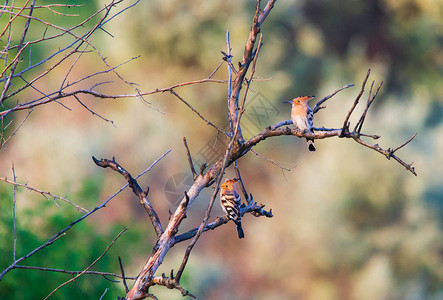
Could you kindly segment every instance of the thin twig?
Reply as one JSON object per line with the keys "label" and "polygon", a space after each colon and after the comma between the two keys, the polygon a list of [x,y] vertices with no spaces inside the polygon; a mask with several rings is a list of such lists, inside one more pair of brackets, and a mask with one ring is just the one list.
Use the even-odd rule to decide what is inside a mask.
{"label": "thin twig", "polygon": [[[19,76],[24,72],[52,58],[58,53],[60,53],[71,47],[78,42],[79,45],[67,55],[62,58],[46,71],[30,81],[32,83],[45,75],[59,65],[66,59],[78,51],[79,47],[84,43],[88,44],[97,54],[105,65],[112,69],[104,58],[94,45],[91,44],[88,40],[96,29],[100,27],[109,14],[111,9],[117,4],[124,0],[112,1],[109,5],[105,5],[103,9],[99,10],[82,22],[73,27],[66,29],[60,27],[31,16],[32,15],[27,16],[19,15],[22,17],[26,17],[28,22],[32,19],[54,28],[63,32],[60,36],[64,34],[68,34],[76,39],[71,45],[60,50],[55,54],[40,62],[33,66],[29,67],[17,74],[13,75],[15,69],[11,71],[6,87],[9,87],[9,83],[12,77]],[[95,26],[92,27],[87,33],[82,36],[75,35],[72,31],[76,28],[81,26],[88,21],[101,12],[104,12],[104,15]],[[131,86],[136,90],[138,96],[140,96],[139,90],[131,83],[126,80],[113,68],[113,73],[122,80],[122,81]],[[18,89],[14,92],[6,96],[6,92],[7,88],[3,91],[1,99],[4,99],[12,96],[26,88],[27,84]],[[8,12],[11,14],[16,14],[12,12]],[[44,40],[42,39],[36,42]],[[51,37],[55,38],[56,36]]]}
{"label": "thin twig", "polygon": [[14,187],[22,187],[30,191],[35,192],[40,194],[47,199],[48,199],[48,197],[61,200],[75,207],[77,211],[80,211],[84,213],[90,212],[86,209],[82,207],[63,197],[55,195],[50,192],[43,191],[32,187],[27,184],[18,183],[14,180],[15,181],[11,181],[6,178],[0,178],[0,181],[2,181],[6,183],[14,185]]}
{"label": "thin twig", "polygon": [[[31,0],[27,0],[22,7],[21,7],[19,12],[11,19],[9,21],[6,25],[2,32],[1,34],[0,32],[0,39],[3,36],[6,31],[11,25],[16,18],[20,15],[27,6],[30,1]],[[29,8],[32,10],[33,8],[34,7]]]}
{"label": "thin twig", "polygon": [[[16,55],[16,59],[13,60],[13,63],[10,69],[10,73],[8,77],[7,75],[7,80],[4,85],[2,93],[0,97],[0,103],[3,103],[5,95],[11,84],[12,77],[18,65],[19,61],[20,61]],[[20,40],[18,44],[18,52],[20,53],[29,45],[28,41],[24,46],[23,44],[29,28],[30,20],[31,19],[27,19],[25,23],[22,35]],[[32,5],[31,3],[31,8],[29,11],[29,18],[30,18],[33,12],[33,7],[35,4],[36,0],[33,0]],[[7,28],[6,26],[4,30],[1,35],[0,33],[0,38],[4,33],[9,25],[12,23],[15,18],[14,16],[8,23]],[[26,6],[29,2],[29,0],[28,0],[24,6]],[[8,28],[11,30],[12,25]],[[2,74],[0,77],[4,76],[3,75],[3,71]],[[8,35],[8,41],[10,37]]]}
{"label": "thin twig", "polygon": [[415,169],[412,165],[414,163],[408,164],[401,159],[393,153],[393,151],[389,148],[386,150],[382,148],[377,144],[373,145],[368,143],[361,140],[358,135],[354,133],[353,138],[356,142],[367,147],[376,151],[384,155],[389,161],[391,157],[392,158],[393,158],[399,163],[403,166],[409,171],[416,176],[417,176]]}
{"label": "thin twig", "polygon": [[119,265],[120,267],[123,284],[125,288],[126,294],[129,290],[129,289],[126,282],[126,278],[123,266],[121,259],[121,258],[122,257],[118,256]]}
{"label": "thin twig", "polygon": [[108,289],[107,287],[104,292],[99,299],[100,300],[102,300],[106,293],[107,293]]}
{"label": "thin twig", "polygon": [[[371,99],[371,91],[369,94],[367,105],[361,117],[357,123],[355,128],[354,129],[355,132],[357,127],[357,132],[360,134],[362,127],[366,117],[367,112],[377,96],[383,84],[383,82],[382,80],[379,86],[374,94]],[[373,86],[374,82],[373,82],[370,90],[372,91]]]}
{"label": "thin twig", "polygon": [[344,86],[339,89],[338,89],[329,95],[325,97],[318,102],[316,104],[312,109],[314,114],[321,109],[325,107],[320,105],[324,104],[323,103],[334,96],[339,92],[350,87],[352,87],[355,85],[353,84],[349,84]]}
{"label": "thin twig", "polygon": [[[262,23],[266,18],[273,7],[275,0],[269,0],[267,4],[263,10],[260,9],[260,2],[261,1],[257,0],[256,4],[256,8],[248,39],[246,43],[244,52],[242,60],[239,64],[239,69],[234,80],[231,96],[228,102],[229,117],[231,126],[231,134],[233,134],[235,125],[238,123],[238,115],[239,107],[238,105],[241,88],[250,64],[254,59],[253,55],[253,51],[257,36],[260,31],[260,27]],[[241,128],[238,131],[239,140],[242,141],[243,139]]]}
{"label": "thin twig", "polygon": [[265,156],[252,149],[250,151],[257,156],[266,161],[267,161],[283,170],[290,172],[295,166],[288,168],[284,167],[280,164],[276,162],[276,161]]}
{"label": "thin twig", "polygon": [[416,133],[408,140],[404,143],[393,150],[392,149],[392,153],[394,153],[408,144],[417,136],[418,132]]}
{"label": "thin twig", "polygon": [[[232,93],[232,71],[233,67],[231,67],[232,63],[231,49],[230,42],[230,37],[228,29],[226,32],[226,33],[227,55],[225,56],[228,66],[228,87],[227,91],[228,95],[228,102],[231,97]],[[231,129],[233,125],[231,123],[231,118],[228,118],[230,123],[230,127]]]}
{"label": "thin twig", "polygon": [[195,170],[191,155],[187,142],[186,138],[184,137],[183,136],[183,140],[186,150],[187,154],[188,162],[190,166],[191,171],[193,175],[193,179],[195,180],[195,179],[198,175]]}
{"label": "thin twig", "polygon": [[86,109],[90,112],[93,114],[91,115],[97,116],[103,120],[110,123],[116,128],[116,127],[113,120],[112,120],[105,118],[99,114],[95,112],[92,110],[81,101],[77,95],[73,95],[76,100]]}
{"label": "thin twig", "polygon": [[193,107],[185,100],[180,96],[172,89],[169,92],[178,98],[180,100],[187,106],[203,120],[209,125],[213,127],[218,131],[228,136],[230,135],[220,127],[217,125],[211,122],[203,116]]}
{"label": "thin twig", "polygon": [[[13,206],[12,210],[13,214],[13,231],[14,235],[13,248],[13,259],[15,262],[16,258],[16,245],[17,239],[16,220],[16,195],[17,185],[14,184],[13,191]],[[12,164],[13,178],[14,183],[16,183],[17,179],[15,172],[14,163]]]}
{"label": "thin twig", "polygon": [[343,124],[341,133],[339,137],[344,137],[345,134],[348,129],[348,122],[351,115],[358,103],[364,91],[365,86],[370,74],[371,69],[368,69],[368,71],[364,80],[360,91],[353,104],[353,105],[346,116]]}
{"label": "thin twig", "polygon": [[219,70],[222,65],[223,65],[224,61],[222,60],[220,63],[208,77],[208,79],[211,79],[214,74]]}
{"label": "thin twig", "polygon": [[240,172],[237,161],[236,160],[234,164],[235,168],[236,176],[239,180],[242,192],[246,201],[248,202],[249,198],[249,196],[247,192],[242,178]]}
{"label": "thin twig", "polygon": [[[256,64],[258,57],[262,44],[263,35],[261,33],[260,36],[259,42],[257,48],[253,54],[253,58],[251,70],[250,78],[245,80],[246,87],[243,98],[240,108],[240,115],[238,116],[238,120],[237,122],[239,123],[242,116],[245,111],[245,109],[244,109],[247,96],[248,92],[250,89],[250,84],[255,73],[256,65]],[[240,138],[242,138],[241,135]]]}
{"label": "thin twig", "polygon": [[[40,267],[34,266],[30,266],[16,265],[15,268],[18,269],[29,269],[47,272],[62,273],[73,275],[76,275],[81,273],[85,270],[81,271],[74,271],[59,269]],[[102,276],[106,279],[106,276],[110,276],[123,279],[123,276],[115,273],[106,272],[94,271],[87,271],[83,273],[86,275],[98,275]],[[134,276],[130,277],[126,276],[125,277],[126,280],[134,280],[138,277]]]}
{"label": "thin twig", "polygon": [[80,59],[85,52],[89,45],[87,44],[86,44],[83,51],[79,51],[79,54],[75,59],[66,73],[63,80],[62,81],[60,85],[60,86],[59,90],[63,90],[64,85],[65,87],[65,81],[66,83],[67,79],[71,73],[74,67]]}

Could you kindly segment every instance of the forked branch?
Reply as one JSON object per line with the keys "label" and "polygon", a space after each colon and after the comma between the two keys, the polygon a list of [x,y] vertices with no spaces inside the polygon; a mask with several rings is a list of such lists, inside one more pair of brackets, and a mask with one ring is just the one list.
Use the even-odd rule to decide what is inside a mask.
{"label": "forked branch", "polygon": [[106,159],[97,160],[94,156],[92,158],[95,164],[103,168],[107,168],[108,167],[124,176],[128,182],[129,186],[137,196],[139,199],[141,204],[145,209],[158,236],[160,236],[163,232],[160,220],[157,214],[153,208],[150,202],[147,198],[149,191],[149,186],[146,191],[143,191],[136,180],[131,176],[129,172],[128,172],[116,162],[114,157],[112,160]]}

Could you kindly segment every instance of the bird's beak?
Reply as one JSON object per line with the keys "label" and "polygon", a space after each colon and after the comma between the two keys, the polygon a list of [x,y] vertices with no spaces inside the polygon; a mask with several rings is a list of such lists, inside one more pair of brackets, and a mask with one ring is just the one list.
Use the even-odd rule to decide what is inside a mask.
{"label": "bird's beak", "polygon": [[287,101],[281,102],[284,103],[291,103],[292,105],[292,100]]}

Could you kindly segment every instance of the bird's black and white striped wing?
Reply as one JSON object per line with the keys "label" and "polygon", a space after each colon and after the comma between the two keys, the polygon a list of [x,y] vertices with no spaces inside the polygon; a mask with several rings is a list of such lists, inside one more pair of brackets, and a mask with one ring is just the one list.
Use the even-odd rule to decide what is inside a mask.
{"label": "bird's black and white striped wing", "polygon": [[309,124],[307,124],[310,131],[314,131],[312,130],[313,126],[313,112],[311,108],[309,107],[308,106],[307,115],[307,123]]}
{"label": "bird's black and white striped wing", "polygon": [[220,199],[222,208],[224,211],[229,217],[235,223],[239,239],[244,238],[244,234],[241,223],[241,217],[240,208],[241,200],[240,196],[236,191],[232,192],[224,191],[221,195]]}
{"label": "bird's black and white striped wing", "polygon": [[234,221],[239,221],[241,220],[240,209],[240,196],[236,193],[227,193],[229,192],[225,193],[221,196],[221,204],[224,211],[229,217],[231,219]]}
{"label": "bird's black and white striped wing", "polygon": [[[309,131],[313,132],[313,113],[312,109],[308,106],[307,113],[307,123],[309,130]],[[309,151],[313,151],[312,152],[316,151],[316,149],[314,145],[314,140],[312,139],[307,139],[308,147]]]}

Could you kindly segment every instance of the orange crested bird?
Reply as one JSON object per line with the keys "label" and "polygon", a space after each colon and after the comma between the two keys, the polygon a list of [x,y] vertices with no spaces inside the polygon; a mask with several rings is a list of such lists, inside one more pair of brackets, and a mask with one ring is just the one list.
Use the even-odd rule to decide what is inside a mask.
{"label": "orange crested bird", "polygon": [[244,238],[244,234],[241,223],[241,215],[240,211],[241,199],[239,194],[238,194],[234,185],[239,179],[234,179],[225,181],[221,186],[220,198],[220,202],[223,210],[228,216],[235,223],[239,239]]}
{"label": "orange crested bird", "polygon": [[[285,103],[292,103],[291,115],[291,119],[294,125],[299,129],[305,131],[313,132],[313,111],[309,106],[307,102],[315,96],[305,96],[301,97],[297,97],[290,101],[282,102]],[[312,139],[306,138],[308,145],[309,151],[316,151],[314,144],[314,140]]]}

